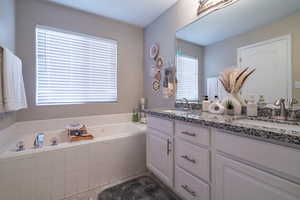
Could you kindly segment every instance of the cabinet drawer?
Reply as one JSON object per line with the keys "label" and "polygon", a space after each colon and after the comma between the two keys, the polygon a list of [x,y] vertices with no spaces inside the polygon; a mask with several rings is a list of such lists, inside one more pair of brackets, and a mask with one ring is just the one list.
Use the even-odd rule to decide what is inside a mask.
{"label": "cabinet drawer", "polygon": [[158,130],[170,136],[173,136],[173,121],[168,120],[159,118],[157,117],[148,116],[147,119],[147,126],[153,129]]}
{"label": "cabinet drawer", "polygon": [[175,161],[177,165],[183,168],[194,175],[207,181],[210,181],[210,155],[209,150],[205,149],[189,143],[181,139],[177,138],[175,140]]}
{"label": "cabinet drawer", "polygon": [[176,167],[175,172],[175,189],[179,195],[186,199],[187,200],[209,200],[209,194],[210,192],[209,185],[205,183],[189,174],[182,169],[178,167]]}
{"label": "cabinet drawer", "polygon": [[273,144],[244,137],[232,135],[218,130],[216,132],[216,146],[217,150],[227,153],[240,158],[246,161],[256,164],[269,170],[273,170],[277,172],[281,172],[284,176],[289,177],[293,179],[296,178],[298,183],[300,180],[300,151],[295,149]]}
{"label": "cabinet drawer", "polygon": [[194,144],[210,145],[210,137],[209,128],[206,128],[199,126],[194,125],[190,123],[183,123],[185,122],[176,121],[175,124],[175,132],[176,136],[180,137]]}

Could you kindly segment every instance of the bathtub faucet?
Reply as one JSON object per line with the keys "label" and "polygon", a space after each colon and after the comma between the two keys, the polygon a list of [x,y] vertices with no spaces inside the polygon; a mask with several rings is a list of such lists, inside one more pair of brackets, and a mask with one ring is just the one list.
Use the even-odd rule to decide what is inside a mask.
{"label": "bathtub faucet", "polygon": [[43,147],[44,143],[44,136],[45,138],[44,133],[37,133],[37,134],[34,141],[34,148],[39,148]]}

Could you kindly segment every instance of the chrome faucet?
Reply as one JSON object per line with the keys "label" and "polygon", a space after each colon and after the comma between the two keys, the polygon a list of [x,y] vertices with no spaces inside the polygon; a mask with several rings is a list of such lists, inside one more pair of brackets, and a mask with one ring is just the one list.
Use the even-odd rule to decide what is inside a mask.
{"label": "chrome faucet", "polygon": [[183,108],[185,110],[189,110],[190,109],[189,106],[189,102],[187,98],[182,98],[182,102],[185,104]]}
{"label": "chrome faucet", "polygon": [[43,147],[44,143],[44,137],[45,137],[44,133],[37,133],[37,134],[34,141],[34,148],[39,148]]}
{"label": "chrome faucet", "polygon": [[280,106],[280,114],[279,119],[282,120],[287,120],[288,115],[288,111],[285,105],[285,99],[281,98],[282,99],[278,99],[275,103],[275,106]]}

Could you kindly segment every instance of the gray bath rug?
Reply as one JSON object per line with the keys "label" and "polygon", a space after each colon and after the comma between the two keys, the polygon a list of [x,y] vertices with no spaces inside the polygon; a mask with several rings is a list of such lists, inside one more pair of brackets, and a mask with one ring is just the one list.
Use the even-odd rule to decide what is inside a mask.
{"label": "gray bath rug", "polygon": [[182,200],[179,198],[173,193],[165,187],[152,178],[147,176],[144,176],[121,184],[108,189],[104,191],[98,195],[98,200]]}

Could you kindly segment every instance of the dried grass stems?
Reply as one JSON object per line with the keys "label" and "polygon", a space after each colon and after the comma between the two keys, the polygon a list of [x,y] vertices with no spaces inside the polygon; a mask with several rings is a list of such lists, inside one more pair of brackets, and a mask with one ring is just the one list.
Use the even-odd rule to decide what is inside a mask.
{"label": "dried grass stems", "polygon": [[240,68],[232,67],[233,68],[226,69],[224,72],[220,73],[220,75],[219,79],[227,92],[232,94],[237,93],[239,92],[245,82],[249,77],[253,72],[254,74],[255,69],[251,69],[248,67],[244,69]]}

